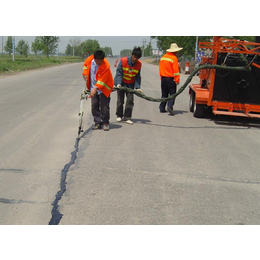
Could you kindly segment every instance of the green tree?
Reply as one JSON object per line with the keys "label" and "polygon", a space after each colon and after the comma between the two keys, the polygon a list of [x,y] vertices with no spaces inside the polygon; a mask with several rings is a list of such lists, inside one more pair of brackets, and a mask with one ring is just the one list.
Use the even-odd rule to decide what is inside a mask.
{"label": "green tree", "polygon": [[149,43],[144,50],[144,56],[151,56],[152,50],[152,48],[151,43]]}
{"label": "green tree", "polygon": [[71,40],[69,41],[71,45],[72,49],[72,54],[73,56],[78,55],[78,53],[76,55],[76,52],[78,52],[79,49],[79,47],[81,44],[81,38],[79,37],[75,37],[74,35],[73,39],[69,39]]}
{"label": "green tree", "polygon": [[26,44],[25,41],[23,39],[19,41],[16,47],[16,51],[21,55],[25,55],[27,58],[29,51],[29,46],[28,41]]}
{"label": "green tree", "polygon": [[40,40],[39,36],[36,36],[34,42],[33,41],[31,45],[31,49],[35,54],[36,56],[37,54],[37,52],[41,50],[41,47]]}
{"label": "green tree", "polygon": [[8,36],[6,43],[4,47],[5,51],[9,53],[9,55],[11,55],[13,48],[12,40],[12,36]]}
{"label": "green tree", "polygon": [[[233,38],[241,40],[247,40],[245,41],[255,42],[255,36],[233,36],[235,37],[231,37]],[[227,38],[231,38],[229,36],[225,37],[225,36],[222,37]]]}
{"label": "green tree", "polygon": [[124,49],[120,51],[120,55],[121,57],[125,57],[131,55],[132,51],[131,49]]}
{"label": "green tree", "polygon": [[112,48],[110,47],[103,47],[105,48],[101,48],[105,53],[106,56],[112,56]]}
{"label": "green tree", "polygon": [[56,53],[56,52],[58,45],[59,37],[55,36],[37,36],[39,37],[40,47],[40,51],[41,49],[43,53],[47,55],[47,58],[49,58],[49,55],[52,53]]}
{"label": "green tree", "polygon": [[27,58],[29,54],[29,48],[30,50],[29,44],[30,43],[26,42],[23,49],[23,53]]}
{"label": "green tree", "polygon": [[68,43],[65,51],[66,56],[67,55],[72,55],[73,49],[72,51],[72,46],[69,44]]}
{"label": "green tree", "polygon": [[[183,51],[182,49],[179,53],[180,57],[181,55],[194,57],[195,53],[196,41],[196,36],[153,36],[151,37],[157,39],[157,45],[158,49],[159,49],[165,53],[167,49],[169,49],[171,44],[173,43],[177,43],[179,47],[183,47]],[[199,41],[209,41],[212,37],[213,36],[199,36]]]}
{"label": "green tree", "polygon": [[81,45],[79,46],[75,46],[74,51],[74,55],[77,56],[82,56],[82,46]]}
{"label": "green tree", "polygon": [[81,43],[82,53],[82,55],[92,55],[96,50],[100,49],[100,46],[97,40],[93,40],[89,39]]}
{"label": "green tree", "polygon": [[25,42],[23,39],[19,41],[16,47],[16,51],[21,55],[23,55],[23,48],[25,44]]}
{"label": "green tree", "polygon": [[[152,36],[152,38],[157,39],[157,48],[164,52],[169,48],[172,43],[177,43],[179,47],[184,47],[182,48],[184,49],[179,52],[179,56],[184,55],[182,56],[189,57],[194,57],[195,53],[196,41],[196,36]],[[221,36],[224,38],[229,38],[234,39],[245,40],[254,42],[255,40],[255,36]],[[210,41],[213,37],[214,36],[198,36],[198,42],[206,42]]]}

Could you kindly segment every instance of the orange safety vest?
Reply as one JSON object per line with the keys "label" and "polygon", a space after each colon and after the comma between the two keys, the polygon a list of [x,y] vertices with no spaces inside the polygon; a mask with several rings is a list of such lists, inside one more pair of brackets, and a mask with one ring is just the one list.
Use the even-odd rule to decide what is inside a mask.
{"label": "orange safety vest", "polygon": [[168,52],[161,58],[159,65],[159,72],[161,77],[173,77],[175,82],[178,83],[180,82],[180,76],[179,69],[178,60],[177,56],[174,53]]}
{"label": "orange safety vest", "polygon": [[[96,79],[97,81],[95,85],[98,89],[102,91],[103,94],[108,97],[112,91],[113,90],[114,82],[111,70],[110,69],[110,65],[109,63],[105,58],[104,61],[98,68],[96,74]],[[90,73],[91,63],[94,58],[94,55],[90,55],[85,61],[83,67],[83,71],[82,75],[84,76],[87,75],[87,88],[90,89]]]}
{"label": "orange safety vest", "polygon": [[127,57],[125,57],[121,59],[123,72],[123,82],[127,84],[131,84],[135,82],[135,77],[138,73],[140,70],[142,65],[141,61],[138,60],[135,64],[134,67],[130,67],[127,60]]}

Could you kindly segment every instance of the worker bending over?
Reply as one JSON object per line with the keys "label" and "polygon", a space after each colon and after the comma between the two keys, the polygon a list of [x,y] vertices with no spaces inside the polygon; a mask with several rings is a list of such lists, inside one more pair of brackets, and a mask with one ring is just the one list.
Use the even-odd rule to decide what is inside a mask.
{"label": "worker bending over", "polygon": [[110,107],[110,95],[113,89],[114,83],[113,77],[110,68],[109,62],[105,58],[105,53],[101,50],[94,51],[94,55],[89,56],[85,61],[83,67],[83,77],[87,82],[87,87],[91,92],[90,96],[91,98],[92,114],[94,118],[94,124],[93,130],[100,129],[102,124],[104,125],[103,128],[105,131],[109,131]]}

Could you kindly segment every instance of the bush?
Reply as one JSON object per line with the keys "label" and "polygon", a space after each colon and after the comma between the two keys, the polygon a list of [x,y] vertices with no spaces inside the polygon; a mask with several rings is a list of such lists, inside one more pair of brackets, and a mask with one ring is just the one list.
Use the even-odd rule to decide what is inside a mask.
{"label": "bush", "polygon": [[3,72],[7,72],[9,70],[6,64],[7,63],[0,63],[0,73]]}

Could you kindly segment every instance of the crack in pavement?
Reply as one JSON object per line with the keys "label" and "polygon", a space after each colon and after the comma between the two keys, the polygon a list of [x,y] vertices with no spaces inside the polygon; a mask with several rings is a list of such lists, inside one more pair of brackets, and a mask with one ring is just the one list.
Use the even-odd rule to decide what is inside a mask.
{"label": "crack in pavement", "polygon": [[32,201],[24,200],[20,199],[18,200],[14,199],[10,199],[0,198],[0,203],[11,204],[18,204],[22,203],[35,204],[45,204],[49,202]]}
{"label": "crack in pavement", "polygon": [[88,133],[92,131],[92,127],[94,126],[92,126],[86,130],[80,138],[76,138],[75,144],[74,146],[75,150],[71,153],[71,161],[65,165],[62,171],[61,171],[60,190],[56,193],[56,197],[53,203],[52,204],[53,207],[51,213],[52,213],[52,217],[50,221],[49,220],[49,225],[58,225],[63,216],[64,215],[59,212],[59,206],[58,204],[61,199],[63,195],[66,190],[66,184],[67,184],[66,180],[68,172],[70,168],[75,162],[79,148],[79,143],[81,138],[86,136]]}

